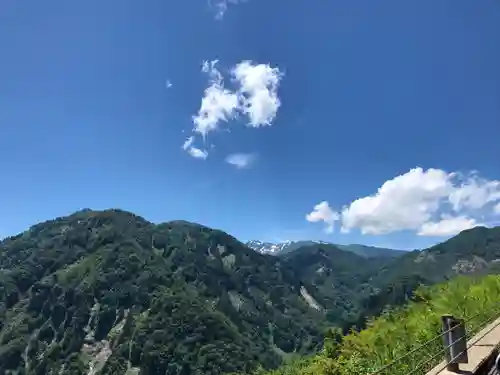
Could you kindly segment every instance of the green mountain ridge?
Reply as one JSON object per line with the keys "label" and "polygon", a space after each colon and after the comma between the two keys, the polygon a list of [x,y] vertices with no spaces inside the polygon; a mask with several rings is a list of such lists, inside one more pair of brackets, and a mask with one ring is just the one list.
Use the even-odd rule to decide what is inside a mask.
{"label": "green mountain ridge", "polygon": [[[344,323],[342,305],[328,305],[313,284],[300,278],[290,262],[257,253],[223,232],[183,221],[154,225],[139,217],[119,210],[85,211],[36,225],[20,235],[8,238],[0,243],[0,362],[2,371],[19,374],[84,373],[89,368],[99,368],[102,374],[114,374],[133,367],[142,373],[203,374],[248,370],[258,365],[273,367],[279,364],[287,353],[306,353],[320,348],[324,330],[331,325]],[[319,309],[312,302],[316,299],[322,303]],[[101,358],[100,363],[93,363],[93,358]],[[349,299],[350,294],[338,298]]]}
{"label": "green mountain ridge", "polygon": [[406,253],[396,258],[384,257],[367,258],[330,244],[316,243],[278,257],[258,253],[224,232],[185,221],[174,221],[156,225],[131,213],[119,210],[92,211],[84,210],[72,215],[41,223],[18,235],[0,241],[0,374],[12,375],[51,374],[158,374],[179,375],[248,372],[258,367],[273,368],[291,357],[317,351],[322,347],[324,331],[333,326],[347,331],[353,324],[362,328],[367,317],[379,314],[387,306],[405,303],[419,284],[431,284],[458,274],[495,272],[500,252],[499,228],[467,231],[444,243],[423,251]]}
{"label": "green mountain ridge", "polygon": [[388,257],[395,258],[403,255],[407,253],[407,251],[403,250],[394,249],[378,247],[359,244],[355,244],[343,245],[337,244],[336,246],[342,250],[349,251],[361,256],[370,258],[379,257]]}

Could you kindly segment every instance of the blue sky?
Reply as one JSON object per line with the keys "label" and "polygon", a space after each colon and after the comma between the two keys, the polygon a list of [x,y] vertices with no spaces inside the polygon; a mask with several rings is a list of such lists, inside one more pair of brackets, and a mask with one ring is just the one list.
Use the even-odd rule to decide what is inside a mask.
{"label": "blue sky", "polygon": [[[400,1],[396,0],[328,1],[250,0],[224,4],[216,0],[74,1],[51,0],[47,1],[3,1],[0,16],[0,164],[3,178],[0,187],[0,237],[18,233],[36,222],[71,213],[82,208],[124,208],[155,222],[183,219],[222,229],[242,240],[321,239],[341,243],[357,243],[411,249],[439,242],[458,230],[480,224],[495,225],[500,217],[497,205],[500,200],[500,4],[494,0]],[[195,121],[207,88],[213,93],[226,93],[208,107],[203,121]],[[247,159],[233,154],[252,154],[251,164],[241,168]],[[192,136],[192,143],[183,149],[186,139]]]}

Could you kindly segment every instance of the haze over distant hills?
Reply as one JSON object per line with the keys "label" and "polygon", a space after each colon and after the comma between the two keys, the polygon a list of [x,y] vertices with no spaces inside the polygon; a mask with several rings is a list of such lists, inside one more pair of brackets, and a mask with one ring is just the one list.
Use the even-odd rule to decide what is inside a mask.
{"label": "haze over distant hills", "polygon": [[335,244],[323,241],[306,240],[302,241],[285,241],[280,243],[264,242],[256,240],[246,242],[247,246],[263,254],[276,255],[282,255],[299,249],[303,247],[320,244],[327,244],[335,246],[342,250],[351,252],[366,258],[381,257],[387,257],[394,258],[406,253],[408,251],[370,246],[359,244],[351,244],[347,245]]}

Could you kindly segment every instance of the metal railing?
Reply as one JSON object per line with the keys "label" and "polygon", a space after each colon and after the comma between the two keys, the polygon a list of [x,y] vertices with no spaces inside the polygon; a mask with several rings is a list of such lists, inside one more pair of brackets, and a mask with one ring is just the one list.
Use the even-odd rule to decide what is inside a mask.
{"label": "metal railing", "polygon": [[[409,368],[404,372],[396,372],[402,375],[421,375],[432,369],[440,363],[444,356],[445,364],[436,373],[446,369],[450,371],[459,373],[459,363],[468,363],[468,358],[467,353],[470,348],[499,325],[500,321],[489,329],[480,337],[471,342],[467,343],[467,338],[475,335],[498,318],[500,315],[500,308],[498,313],[485,319],[475,320],[486,314],[481,312],[464,320],[455,318],[450,315],[446,315],[442,316],[442,324],[441,333],[424,342],[419,344],[403,355],[396,358],[387,364],[370,373],[369,375],[383,375],[394,374],[394,370],[403,363],[408,361],[412,356],[426,352],[425,357]],[[435,347],[441,338],[443,345],[440,349],[430,352],[430,347]],[[500,371],[492,369],[490,374],[500,374]],[[469,325],[469,330],[465,329]],[[498,362],[500,365],[500,358]]]}

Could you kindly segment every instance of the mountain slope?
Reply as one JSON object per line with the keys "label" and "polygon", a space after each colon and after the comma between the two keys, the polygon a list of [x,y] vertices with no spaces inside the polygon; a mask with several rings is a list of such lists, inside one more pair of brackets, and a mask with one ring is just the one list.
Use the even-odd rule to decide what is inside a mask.
{"label": "mountain slope", "polygon": [[[123,374],[127,369],[145,374],[213,374],[250,370],[256,366],[273,367],[279,364],[286,352],[310,352],[321,346],[323,331],[332,324],[342,325],[345,307],[322,296],[319,289],[300,274],[291,262],[257,253],[223,232],[182,221],[154,225],[135,215],[120,210],[86,211],[40,224],[19,235],[0,242],[0,373],[49,374]],[[345,299],[352,298],[350,293],[338,295]],[[321,308],[314,304],[315,299],[322,302]]]}
{"label": "mountain slope", "polygon": [[448,240],[424,250],[410,252],[383,266],[379,273],[371,281],[377,285],[387,285],[388,281],[399,278],[405,275],[418,275],[431,283],[440,282],[460,274],[477,274],[495,272],[500,269],[500,227],[493,228],[478,227],[463,231],[456,236]]}
{"label": "mountain slope", "polygon": [[[457,277],[445,283],[420,289],[416,298],[402,307],[388,311],[381,316],[372,320],[368,328],[360,332],[351,332],[342,338],[336,331],[329,332],[325,342],[325,350],[315,356],[306,357],[274,371],[260,373],[260,375],[353,375],[369,375],[394,361],[393,365],[380,372],[385,375],[397,375],[413,373],[418,374],[425,374],[442,360],[442,342],[431,338],[438,337],[441,331],[441,316],[446,313],[466,320],[466,329],[471,338],[490,321],[498,317],[498,301],[500,297],[500,278],[497,274],[483,277]],[[426,342],[425,348],[422,348],[422,342]]]}
{"label": "mountain slope", "polygon": [[[341,321],[352,323],[356,322],[358,314],[365,314],[360,310],[362,298],[368,298],[373,291],[368,283],[371,276],[377,272],[379,268],[386,264],[388,260],[384,258],[378,258],[370,259],[362,257],[351,252],[344,251],[331,244],[314,244],[280,256],[289,267],[295,270],[295,275],[304,285],[310,284],[309,290],[315,291],[319,305],[329,306],[330,311],[326,314],[342,312]],[[345,324],[343,328],[350,328],[350,324]]]}
{"label": "mountain slope", "polygon": [[340,249],[336,245],[315,243],[277,257],[259,254],[226,233],[184,221],[177,221],[155,225],[133,214],[118,210],[84,211],[36,225],[25,232],[0,242],[0,374],[92,374],[183,374],[215,374],[252,370],[258,366],[275,367],[291,354],[312,352],[320,348],[326,328],[333,325],[345,330],[353,323],[362,326],[366,316],[377,315],[385,306],[404,303],[418,285],[434,283],[460,273],[496,272],[500,253],[500,229],[477,228],[427,250],[408,253],[394,259],[385,257],[366,258]]}

